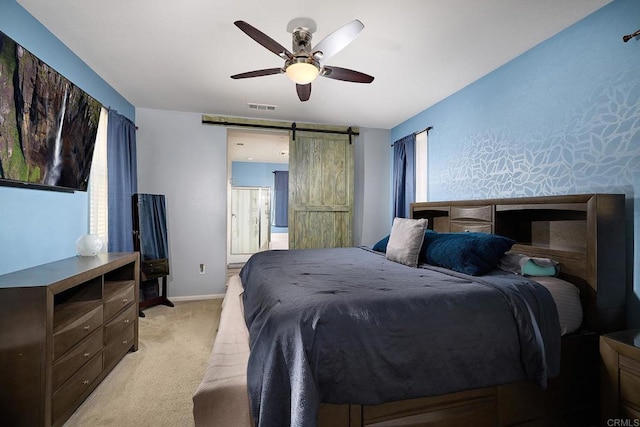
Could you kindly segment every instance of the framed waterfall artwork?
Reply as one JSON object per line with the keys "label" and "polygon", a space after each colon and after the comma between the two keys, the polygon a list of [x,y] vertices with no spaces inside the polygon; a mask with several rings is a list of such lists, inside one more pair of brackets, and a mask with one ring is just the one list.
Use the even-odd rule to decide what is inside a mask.
{"label": "framed waterfall artwork", "polygon": [[86,191],[88,182],[99,119],[102,105],[96,100],[5,34],[0,31],[0,185],[63,191]]}

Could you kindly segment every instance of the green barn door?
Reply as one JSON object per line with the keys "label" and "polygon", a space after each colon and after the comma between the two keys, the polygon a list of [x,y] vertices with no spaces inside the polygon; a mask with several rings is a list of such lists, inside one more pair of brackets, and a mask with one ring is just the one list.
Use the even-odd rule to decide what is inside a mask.
{"label": "green barn door", "polygon": [[354,151],[348,135],[307,132],[295,132],[295,140],[290,140],[289,165],[289,243],[291,249],[345,247],[352,246]]}

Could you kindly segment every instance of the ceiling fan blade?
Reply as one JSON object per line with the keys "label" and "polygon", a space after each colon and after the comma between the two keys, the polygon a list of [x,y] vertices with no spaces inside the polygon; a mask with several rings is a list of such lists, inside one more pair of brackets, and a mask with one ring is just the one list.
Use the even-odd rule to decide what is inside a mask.
{"label": "ceiling fan blade", "polygon": [[309,100],[311,92],[311,83],[309,83],[304,85],[298,84],[296,84],[296,88],[299,99],[303,102]]}
{"label": "ceiling fan blade", "polygon": [[344,68],[331,66],[324,66],[320,74],[321,76],[337,80],[360,83],[371,83],[374,79],[374,77],[360,72]]}
{"label": "ceiling fan blade", "polygon": [[257,70],[238,74],[230,76],[233,79],[240,79],[256,77],[271,75],[275,74],[279,74],[283,72],[282,68],[272,68],[268,69]]}
{"label": "ceiling fan blade", "polygon": [[322,53],[321,60],[325,61],[337,53],[354,40],[364,27],[364,25],[357,19],[345,25],[327,36],[316,45],[312,50],[313,53],[320,52]]}
{"label": "ceiling fan blade", "polygon": [[239,20],[234,22],[236,26],[261,45],[277,55],[282,58],[287,59],[292,57],[291,52],[270,37],[265,34],[259,30],[247,23],[243,21]]}

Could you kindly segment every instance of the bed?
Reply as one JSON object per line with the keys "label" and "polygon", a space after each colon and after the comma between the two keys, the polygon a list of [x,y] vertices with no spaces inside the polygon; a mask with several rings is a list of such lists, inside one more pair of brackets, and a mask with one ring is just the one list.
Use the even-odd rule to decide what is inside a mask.
{"label": "bed", "polygon": [[537,198],[415,204],[411,216],[427,219],[433,232],[480,231],[506,236],[517,242],[511,249],[528,256],[546,256],[559,262],[563,277],[579,287],[583,298],[584,320],[581,328],[560,338],[560,326],[551,293],[521,276],[494,270],[476,277],[432,265],[408,267],[366,248],[347,248],[265,252],[252,257],[239,276],[230,279],[219,330],[205,377],[194,395],[194,418],[197,425],[251,425],[254,418],[261,425],[437,425],[475,424],[484,425],[513,425],[527,423],[585,425],[597,419],[597,333],[621,327],[624,302],[624,196],[615,195],[582,195]]}

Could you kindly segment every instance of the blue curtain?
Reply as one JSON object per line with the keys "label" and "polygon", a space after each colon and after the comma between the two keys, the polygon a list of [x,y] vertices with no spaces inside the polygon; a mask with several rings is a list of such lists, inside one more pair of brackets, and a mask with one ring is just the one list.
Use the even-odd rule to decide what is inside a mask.
{"label": "blue curtain", "polygon": [[135,124],[125,117],[119,114],[114,110],[109,110],[107,145],[108,189],[108,228],[109,236],[108,248],[109,252],[130,252],[134,251],[133,242],[133,228],[132,197],[137,191],[137,165]]}
{"label": "blue curtain", "polygon": [[394,154],[393,165],[393,183],[394,217],[408,218],[410,210],[410,205],[415,199],[415,133],[409,135],[393,143]]}
{"label": "blue curtain", "polygon": [[288,227],[288,183],[289,171],[275,171],[274,176],[275,209],[275,220],[274,225],[277,227]]}
{"label": "blue curtain", "polygon": [[138,209],[139,232],[141,260],[147,260],[168,259],[168,241],[166,221],[166,209],[165,196],[156,194],[136,194]]}

